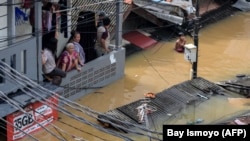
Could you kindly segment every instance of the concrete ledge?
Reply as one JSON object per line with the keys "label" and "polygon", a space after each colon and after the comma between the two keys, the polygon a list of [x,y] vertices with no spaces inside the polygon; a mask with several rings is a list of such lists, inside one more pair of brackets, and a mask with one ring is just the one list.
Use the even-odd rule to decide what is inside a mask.
{"label": "concrete ledge", "polygon": [[98,58],[90,62],[89,62],[83,66],[80,72],[79,73],[76,69],[70,72],[68,72],[66,78],[63,78],[61,85],[64,89],[62,96],[71,100],[75,100],[89,93],[94,91],[99,88],[103,87],[123,77],[124,76],[125,58],[125,48],[121,48],[117,50],[115,50],[104,56]]}

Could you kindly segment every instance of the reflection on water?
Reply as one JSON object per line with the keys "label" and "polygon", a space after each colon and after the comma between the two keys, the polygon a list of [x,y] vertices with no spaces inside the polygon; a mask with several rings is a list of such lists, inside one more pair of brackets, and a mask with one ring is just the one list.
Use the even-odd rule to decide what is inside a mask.
{"label": "reflection on water", "polygon": [[[99,92],[88,94],[78,101],[76,101],[100,112],[107,112],[107,111],[139,99],[144,98],[144,93],[151,92],[157,93],[165,89],[174,85],[190,79],[190,70],[192,67],[190,63],[185,60],[183,54],[177,53],[173,50],[175,41],[168,42],[160,42],[155,46],[144,51],[135,54],[127,58],[124,78],[104,88],[96,90]],[[250,13],[240,13],[239,13],[214,24],[201,29],[199,33],[199,46],[198,69],[198,76],[202,77],[213,82],[231,79],[237,74],[249,74],[250,62],[250,25]],[[208,124],[216,120],[243,110],[249,109],[249,100],[247,104],[240,104],[236,105],[230,100],[222,96],[220,96],[204,102],[197,107],[192,105],[184,108],[180,114],[173,117],[172,120],[166,122],[166,124],[186,124],[199,118],[204,120],[203,123]],[[69,133],[69,134],[78,136],[91,141],[114,140],[122,140],[113,136],[100,132],[94,128],[78,122],[67,117],[61,114],[60,122],[55,122],[55,124]],[[53,137],[47,137],[46,130],[35,134],[43,140],[58,140]],[[61,133],[59,130],[51,129],[68,140],[76,140],[69,135]],[[193,38],[187,37],[188,43],[193,43]],[[87,118],[86,119],[99,124],[95,119]],[[62,122],[69,124],[70,125],[63,124]],[[68,126],[71,125],[76,128]]]}

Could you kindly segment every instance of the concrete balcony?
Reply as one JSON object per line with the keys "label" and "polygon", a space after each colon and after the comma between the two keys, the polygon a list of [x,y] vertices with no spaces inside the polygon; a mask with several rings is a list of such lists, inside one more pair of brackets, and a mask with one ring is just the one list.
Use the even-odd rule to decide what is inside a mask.
{"label": "concrete balcony", "polygon": [[[37,80],[37,76],[40,75],[41,77],[41,72],[39,69],[39,65],[41,65],[41,62],[39,58],[36,46],[36,38],[30,38],[25,40],[21,41],[17,44],[12,45],[7,48],[0,50],[0,60],[27,77],[33,80]],[[5,93],[8,93],[16,91],[16,90],[21,87],[13,83],[10,82],[15,80],[10,79],[9,76],[0,69],[0,74],[1,72],[0,79],[0,90]],[[1,63],[0,62],[1,67],[2,67],[8,70],[7,71],[11,72],[11,70],[7,68]]]}
{"label": "concrete balcony", "polygon": [[63,78],[61,85],[64,89],[62,95],[63,96],[72,100],[75,100],[86,94],[87,94],[96,90],[96,89],[104,87],[111,83],[118,80],[124,76],[125,64],[125,48],[121,48],[117,50],[115,50],[106,55],[100,57],[90,62],[89,62],[82,67],[80,73],[76,70],[71,70],[73,71],[67,72],[66,78]]}

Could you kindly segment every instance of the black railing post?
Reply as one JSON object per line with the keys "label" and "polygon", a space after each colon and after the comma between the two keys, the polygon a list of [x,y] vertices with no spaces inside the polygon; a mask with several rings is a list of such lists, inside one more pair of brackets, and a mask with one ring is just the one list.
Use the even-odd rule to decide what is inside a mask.
{"label": "black railing post", "polygon": [[121,48],[122,44],[122,32],[123,16],[123,1],[121,0],[116,0],[116,27],[115,42],[115,48],[116,50]]}
{"label": "black railing post", "polygon": [[200,16],[199,18],[199,0],[196,0],[196,15],[195,20],[194,24],[195,22],[194,29],[194,44],[196,47],[196,61],[192,63],[192,79],[193,79],[197,78],[197,74],[198,58],[198,39],[199,25],[200,25],[199,20]]}

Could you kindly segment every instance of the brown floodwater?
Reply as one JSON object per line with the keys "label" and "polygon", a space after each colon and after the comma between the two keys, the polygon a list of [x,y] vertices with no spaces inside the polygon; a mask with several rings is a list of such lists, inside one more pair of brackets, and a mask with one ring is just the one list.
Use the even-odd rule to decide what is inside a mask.
{"label": "brown floodwater", "polygon": [[[101,89],[98,89],[97,92],[86,95],[77,101],[79,103],[99,112],[103,113],[134,101],[144,98],[144,93],[151,92],[157,93],[174,85],[190,79],[190,72],[192,65],[184,59],[184,55],[176,52],[173,49],[175,41],[160,42],[155,46],[132,55],[126,59],[125,74],[123,78]],[[249,74],[250,72],[250,19],[250,12],[239,12],[230,17],[203,28],[199,32],[198,76],[213,82],[216,82],[230,79],[234,79],[236,74]],[[246,99],[242,100],[241,98],[229,99],[223,97],[212,98],[197,107],[191,106],[183,109],[180,114],[169,120],[163,124],[184,124],[199,118],[203,119],[205,124],[208,124],[219,119],[232,116],[236,113],[249,109],[250,101]],[[114,141],[123,140],[113,136],[102,132],[92,127],[74,120],[60,113],[61,122],[57,121],[53,123],[65,131],[55,130],[55,127],[47,126],[50,130],[70,141],[80,140],[80,138],[73,138],[72,134],[88,141],[104,141],[102,140]],[[57,141],[57,139],[45,131],[40,131],[33,134],[34,136],[43,141]],[[96,120],[83,114],[79,115],[94,123],[99,124]],[[135,136],[134,140],[149,140],[148,138]],[[193,43],[193,39],[187,36],[187,43]],[[67,108],[74,113],[80,113]],[[28,138],[23,139],[27,141],[32,139]],[[159,126],[157,130],[161,130]]]}

